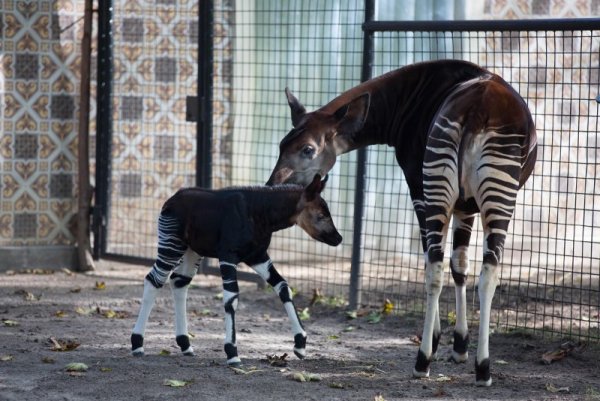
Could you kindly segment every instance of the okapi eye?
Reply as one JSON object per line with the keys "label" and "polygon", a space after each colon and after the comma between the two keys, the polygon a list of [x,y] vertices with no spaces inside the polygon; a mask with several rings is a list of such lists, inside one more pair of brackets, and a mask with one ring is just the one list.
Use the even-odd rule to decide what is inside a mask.
{"label": "okapi eye", "polygon": [[315,151],[314,147],[307,145],[303,147],[301,152],[303,157],[310,158],[314,157]]}

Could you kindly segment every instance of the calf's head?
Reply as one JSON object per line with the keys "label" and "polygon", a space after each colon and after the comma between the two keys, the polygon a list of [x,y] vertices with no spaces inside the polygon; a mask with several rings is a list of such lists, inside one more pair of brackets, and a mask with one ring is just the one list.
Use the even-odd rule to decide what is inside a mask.
{"label": "calf's head", "polygon": [[326,179],[321,182],[321,176],[317,174],[309,185],[305,188],[301,197],[297,205],[297,214],[295,219],[295,223],[314,239],[332,246],[336,246],[341,243],[342,237],[336,229],[327,204],[320,195],[325,185]]}
{"label": "calf's head", "polygon": [[300,184],[304,186],[309,185],[316,173],[325,176],[335,164],[336,156],[352,149],[353,135],[363,127],[369,107],[370,97],[368,93],[347,101],[341,98],[336,99],[335,104],[340,103],[339,107],[332,107],[335,111],[331,113],[321,109],[308,113],[304,107],[292,93],[286,87],[286,94],[291,111],[293,129],[280,141],[280,152],[278,160],[266,185],[286,183]]}

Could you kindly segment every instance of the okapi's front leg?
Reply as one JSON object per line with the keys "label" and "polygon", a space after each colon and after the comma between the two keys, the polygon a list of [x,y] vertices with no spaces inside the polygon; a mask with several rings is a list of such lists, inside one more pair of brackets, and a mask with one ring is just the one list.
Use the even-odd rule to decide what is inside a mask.
{"label": "okapi's front leg", "polygon": [[171,290],[173,297],[175,309],[175,327],[176,341],[181,350],[184,355],[194,355],[193,347],[190,345],[187,316],[187,295],[190,282],[197,272],[202,258],[189,248],[184,255],[181,263],[173,272],[170,277]]}
{"label": "okapi's front leg", "polygon": [[241,361],[238,355],[236,341],[235,318],[235,312],[238,306],[239,288],[237,280],[237,265],[224,261],[220,261],[220,268],[223,284],[223,301],[225,313],[225,332],[224,350],[227,356],[227,364],[231,366],[237,366],[241,365]]}
{"label": "okapi's front leg", "polygon": [[292,332],[294,336],[294,353],[298,358],[303,359],[306,353],[305,349],[306,345],[307,336],[299,318],[293,300],[292,293],[286,281],[277,271],[269,258],[267,261],[251,266],[266,282],[272,286],[279,296],[287,313],[291,324]]}

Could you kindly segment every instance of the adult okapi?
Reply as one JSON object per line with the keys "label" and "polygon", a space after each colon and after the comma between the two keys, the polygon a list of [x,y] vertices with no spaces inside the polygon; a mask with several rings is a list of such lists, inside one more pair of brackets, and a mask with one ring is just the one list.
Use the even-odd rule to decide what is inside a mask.
{"label": "adult okapi", "polygon": [[518,189],[522,187],[534,168],[537,146],[535,127],[528,107],[519,94],[498,75],[469,62],[453,60],[440,60],[409,65],[363,83],[345,92],[317,110],[309,113],[286,87],[286,93],[291,112],[293,128],[280,142],[280,155],[267,184],[288,183],[308,184],[317,172],[323,176],[332,168],[338,155],[373,144],[386,144],[395,148],[397,162],[403,170],[420,227],[426,267],[427,307],[422,340],[413,373],[417,377],[428,377],[430,364],[436,353],[441,332],[438,303],[443,284],[443,258],[449,221],[453,215],[453,248],[450,264],[456,290],[456,320],[452,358],[457,363],[467,361],[469,338],[466,317],[466,277],[469,269],[468,248],[475,213],[480,212],[484,235],[484,252],[478,289],[480,301],[479,340],[475,364],[477,385],[490,386],[491,382],[488,344],[491,304],[498,279],[498,271],[508,227],[515,205]]}

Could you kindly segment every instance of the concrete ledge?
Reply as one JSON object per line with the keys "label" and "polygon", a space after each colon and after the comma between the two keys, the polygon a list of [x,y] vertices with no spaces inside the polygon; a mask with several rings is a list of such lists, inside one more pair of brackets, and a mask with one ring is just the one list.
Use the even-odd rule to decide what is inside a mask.
{"label": "concrete ledge", "polygon": [[78,266],[77,248],[73,246],[10,246],[8,247],[0,247],[0,271],[38,268],[43,269],[59,269],[66,268],[76,270]]}

